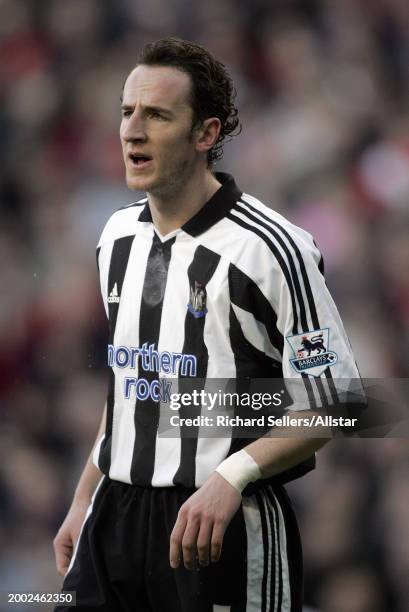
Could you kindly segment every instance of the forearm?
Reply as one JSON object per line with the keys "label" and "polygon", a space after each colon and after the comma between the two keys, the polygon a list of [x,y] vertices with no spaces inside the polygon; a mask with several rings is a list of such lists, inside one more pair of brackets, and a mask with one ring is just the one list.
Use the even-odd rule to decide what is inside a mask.
{"label": "forearm", "polygon": [[101,471],[93,464],[92,457],[95,447],[105,430],[106,422],[106,406],[105,406],[96,438],[92,449],[78,483],[75,491],[73,501],[75,502],[79,502],[88,504],[102,475]]}
{"label": "forearm", "polygon": [[245,447],[245,451],[253,458],[259,467],[263,478],[268,478],[285,471],[300,463],[312,455],[329,441],[324,438],[299,438],[295,437],[287,438],[260,438],[259,439]]}
{"label": "forearm", "polygon": [[[330,431],[324,427],[315,433],[320,437],[309,438],[310,430],[299,429],[296,437],[294,428],[283,428],[271,430],[270,434],[256,440],[240,451],[232,455],[220,464],[216,470],[221,475],[234,487],[240,492],[251,482],[264,478],[269,478],[290,469],[305,460],[326,444],[330,438]],[[299,416],[311,416],[311,411],[299,412]]]}

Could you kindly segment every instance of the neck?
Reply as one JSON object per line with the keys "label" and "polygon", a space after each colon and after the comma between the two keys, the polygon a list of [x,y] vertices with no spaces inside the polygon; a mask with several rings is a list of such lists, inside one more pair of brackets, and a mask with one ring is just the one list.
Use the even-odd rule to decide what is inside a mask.
{"label": "neck", "polygon": [[210,170],[201,168],[200,171],[194,172],[184,184],[173,193],[165,196],[148,193],[148,198],[153,221],[155,226],[161,235],[165,235],[179,228],[183,225],[198,212],[220,187],[221,185]]}

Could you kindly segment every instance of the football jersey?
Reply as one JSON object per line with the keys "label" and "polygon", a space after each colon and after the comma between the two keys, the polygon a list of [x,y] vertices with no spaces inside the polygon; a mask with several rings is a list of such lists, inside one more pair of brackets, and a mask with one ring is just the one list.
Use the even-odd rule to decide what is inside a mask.
{"label": "football jersey", "polygon": [[[161,407],[166,399],[168,380],[192,384],[197,380],[202,390],[214,379],[232,380],[283,378],[289,383],[291,401],[286,410],[297,411],[334,404],[338,401],[335,380],[359,378],[351,347],[336,307],[325,283],[321,256],[311,235],[253,197],[241,192],[230,175],[215,173],[222,186],[199,211],[179,229],[164,237],[160,236],[154,227],[147,197],[112,214],[103,231],[97,249],[102,297],[109,322],[108,364],[109,376],[106,431],[95,449],[93,462],[112,479],[143,486],[201,486],[218,465],[231,453],[244,445],[232,435],[204,436],[199,424],[190,436],[184,436],[181,428],[175,427],[171,436],[161,435]],[[301,475],[313,467],[312,457],[280,477],[285,481]],[[206,407],[197,404],[193,410],[183,409],[182,414],[205,415]]]}

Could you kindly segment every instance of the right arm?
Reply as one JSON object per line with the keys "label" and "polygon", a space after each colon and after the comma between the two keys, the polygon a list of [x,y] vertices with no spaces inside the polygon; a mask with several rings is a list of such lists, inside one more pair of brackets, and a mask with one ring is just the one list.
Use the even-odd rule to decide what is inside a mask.
{"label": "right arm", "polygon": [[93,464],[92,457],[95,447],[105,430],[106,422],[106,406],[105,406],[101,420],[95,443],[82,473],[75,491],[71,506],[53,542],[57,569],[58,573],[62,576],[66,574],[85,516],[87,510],[91,502],[91,498],[102,475],[101,471]]}

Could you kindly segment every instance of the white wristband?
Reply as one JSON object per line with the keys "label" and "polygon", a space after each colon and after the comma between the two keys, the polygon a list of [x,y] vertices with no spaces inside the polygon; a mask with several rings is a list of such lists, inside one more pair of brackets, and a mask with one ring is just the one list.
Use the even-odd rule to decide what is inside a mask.
{"label": "white wristband", "polygon": [[215,470],[228,482],[241,493],[248,484],[257,480],[262,477],[260,469],[255,460],[243,449],[226,458]]}

